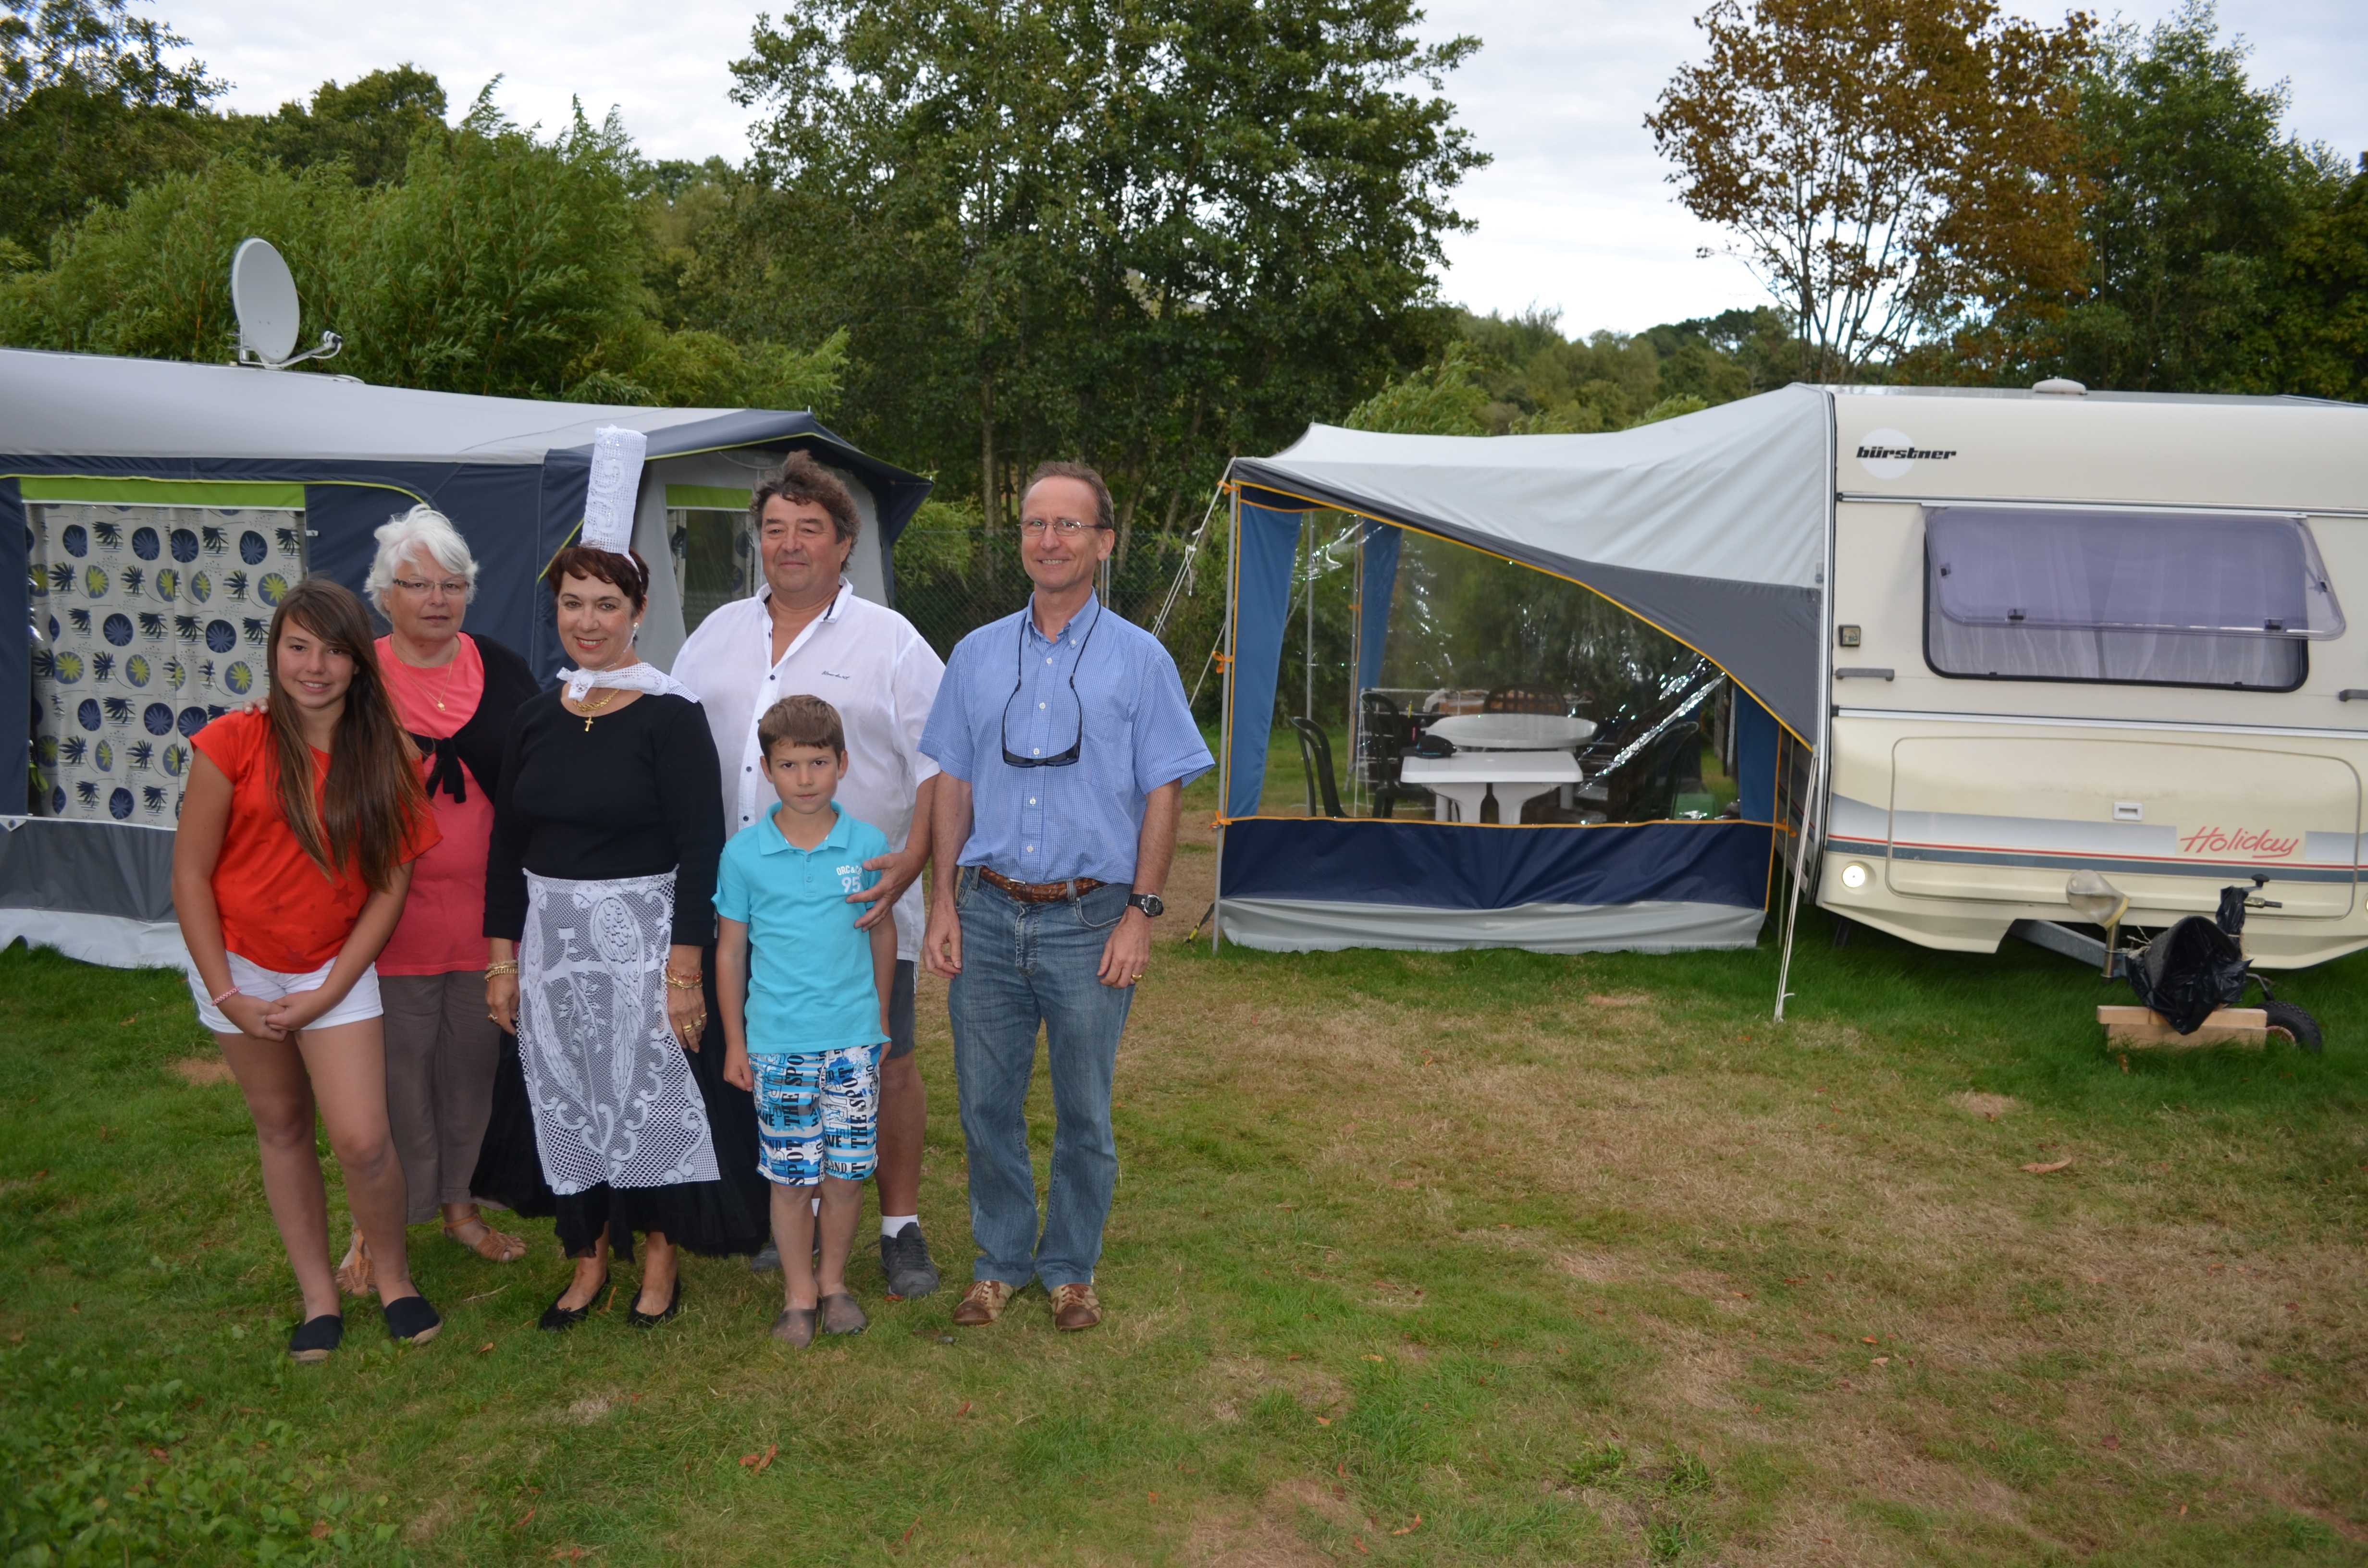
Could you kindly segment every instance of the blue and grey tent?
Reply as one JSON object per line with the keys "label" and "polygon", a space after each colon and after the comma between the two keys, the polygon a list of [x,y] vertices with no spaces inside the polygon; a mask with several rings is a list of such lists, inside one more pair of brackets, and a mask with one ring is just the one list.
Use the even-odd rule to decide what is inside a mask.
{"label": "blue and grey tent", "polygon": [[195,729],[263,688],[265,628],[289,582],[317,572],[360,590],[380,524],[420,501],[450,515],[482,565],[468,627],[517,647],[545,676],[560,667],[560,651],[538,574],[580,525],[594,429],[613,422],[649,435],[634,539],[655,578],[643,639],[645,655],[664,666],[705,609],[751,591],[756,578],[743,519],[753,483],[793,449],[806,450],[849,480],[865,528],[849,574],[864,597],[891,600],[890,547],[928,494],[928,482],[863,454],[803,412],[598,406],[388,389],[321,374],[0,349],[0,577],[30,636],[0,640],[0,769],[26,791],[0,807],[0,944],[23,937],[93,961],[119,964],[181,962],[169,892],[171,837]]}
{"label": "blue and grey tent", "polygon": [[[1218,919],[1224,938],[1267,949],[1515,946],[1551,951],[1733,948],[1754,943],[1767,910],[1780,824],[1797,814],[1817,723],[1832,490],[1830,394],[1800,386],[1620,434],[1463,438],[1356,432],[1319,426],[1278,457],[1235,460],[1226,474],[1234,503]],[[1394,816],[1397,781],[1429,721],[1441,712],[1598,713],[1600,740],[1578,756],[1597,781],[1645,765],[1654,746],[1698,744],[1698,710],[1722,676],[1730,682],[1736,813],[1668,810],[1668,792],[1627,813],[1580,787],[1500,823],[1443,804],[1414,820]],[[1373,814],[1308,812],[1284,814],[1266,802],[1268,750],[1304,529],[1336,529],[1331,550],[1354,556],[1349,747]]]}

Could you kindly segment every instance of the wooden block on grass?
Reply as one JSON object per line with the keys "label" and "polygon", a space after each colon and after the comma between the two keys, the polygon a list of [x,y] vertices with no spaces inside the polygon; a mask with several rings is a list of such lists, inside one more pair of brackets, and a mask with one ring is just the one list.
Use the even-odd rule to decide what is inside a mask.
{"label": "wooden block on grass", "polygon": [[2192,1035],[2178,1035],[2161,1016],[2148,1008],[2132,1006],[2099,1006],[2098,1019],[2105,1028],[2108,1046],[2123,1049],[2155,1047],[2179,1049],[2226,1044],[2263,1047],[2268,1042],[2266,1010],[2256,1008],[2218,1009],[2212,1013]]}

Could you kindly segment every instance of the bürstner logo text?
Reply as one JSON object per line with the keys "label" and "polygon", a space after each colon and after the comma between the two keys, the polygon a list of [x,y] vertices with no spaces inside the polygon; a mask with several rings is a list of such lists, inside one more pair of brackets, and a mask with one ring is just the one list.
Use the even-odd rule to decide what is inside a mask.
{"label": "b\u00fcrstner logo text", "polygon": [[1911,460],[1927,459],[1942,460],[1952,458],[1957,453],[1952,449],[1941,449],[1871,445],[1861,445],[1856,455],[1861,460]]}
{"label": "b\u00fcrstner logo text", "polygon": [[1906,433],[1886,427],[1867,432],[1855,449],[1855,458],[1865,472],[1877,479],[1895,480],[1905,477],[1918,460],[1946,460],[1957,455],[1955,450],[1918,447]]}

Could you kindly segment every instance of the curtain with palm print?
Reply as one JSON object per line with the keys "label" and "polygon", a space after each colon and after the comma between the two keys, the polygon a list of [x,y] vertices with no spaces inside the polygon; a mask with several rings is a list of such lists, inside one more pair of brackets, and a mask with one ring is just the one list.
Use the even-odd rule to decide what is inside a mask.
{"label": "curtain with palm print", "polygon": [[29,809],[40,816],[172,825],[177,817],[191,755],[188,739],[211,719],[266,691],[265,645],[272,610],[304,571],[304,515],[302,511],[38,502],[28,506],[34,684]]}

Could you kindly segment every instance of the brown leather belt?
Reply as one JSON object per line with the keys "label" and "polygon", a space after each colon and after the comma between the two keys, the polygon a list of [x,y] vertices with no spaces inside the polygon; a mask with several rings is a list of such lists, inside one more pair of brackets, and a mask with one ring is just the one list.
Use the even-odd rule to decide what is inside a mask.
{"label": "brown leather belt", "polygon": [[982,879],[1015,899],[1024,903],[1043,903],[1066,901],[1074,896],[1081,896],[1107,885],[1103,881],[1093,879],[1076,879],[1071,881],[1033,884],[1016,881],[981,866],[977,870]]}

